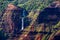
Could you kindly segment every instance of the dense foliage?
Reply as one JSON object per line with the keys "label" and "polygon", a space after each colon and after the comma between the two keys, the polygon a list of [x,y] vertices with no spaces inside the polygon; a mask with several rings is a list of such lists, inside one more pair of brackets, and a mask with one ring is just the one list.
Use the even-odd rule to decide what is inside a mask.
{"label": "dense foliage", "polygon": [[[31,36],[32,36],[32,34],[34,35],[34,33],[38,33],[36,36],[37,37],[37,35],[39,36],[39,33],[41,33],[45,35],[44,35],[42,40],[47,40],[49,36],[49,38],[52,31],[54,33],[56,32],[55,30],[57,30],[59,26],[60,23],[58,19],[58,23],[56,23],[56,25],[54,23],[57,22],[53,19],[52,21],[54,20],[54,23],[51,22],[51,20],[49,20],[49,16],[50,14],[53,14],[53,13],[50,12],[47,13],[46,11],[48,11],[48,9],[46,7],[48,7],[53,1],[55,1],[55,0],[0,0],[0,27],[5,27],[1,29],[1,28],[0,28],[0,38],[1,38],[1,40],[4,40],[7,39],[9,36],[10,40],[12,39],[12,40],[14,40],[14,39],[12,39],[12,38],[14,38],[14,37],[18,37],[19,35],[22,35],[20,34],[21,33],[20,29],[21,29],[21,23],[22,23],[22,13],[23,13],[23,9],[26,9],[25,12],[26,13],[26,17],[24,18],[24,22],[25,24],[24,25],[26,29],[25,30],[27,30],[27,33],[26,34],[28,35],[27,37],[31,34]],[[15,32],[12,34],[5,32],[5,30],[7,29],[8,30],[10,29],[6,27],[10,27],[8,26],[11,21],[9,23],[8,18],[10,18],[13,21],[13,23],[16,23],[14,24],[14,28],[16,28],[14,29]],[[11,3],[16,6],[18,9],[17,10],[10,11],[10,14],[9,11],[8,12],[9,14],[7,14],[6,9],[7,9],[7,6],[9,3]],[[36,29],[34,29],[34,32],[30,32],[30,29],[29,30],[30,26],[32,26]],[[43,13],[40,12],[41,10],[46,10]],[[22,34],[25,34],[25,31],[22,31]],[[60,16],[59,14],[57,18],[59,19]],[[40,32],[40,31],[46,31],[46,32]],[[24,8],[20,10],[19,8]],[[42,24],[40,24],[40,22],[43,22]],[[27,12],[29,12],[29,14],[27,14]],[[52,24],[54,24],[53,26]],[[33,39],[32,37],[31,39]],[[52,9],[54,8],[51,9],[53,11]],[[56,16],[55,16],[54,19]],[[6,29],[3,29],[6,28]],[[50,13],[48,14],[48,13]],[[54,14],[56,14],[54,13]],[[13,14],[11,15],[11,14]],[[41,16],[41,15],[43,15]],[[12,16],[10,17],[10,16]],[[42,18],[40,19],[40,18]],[[45,18],[47,18],[45,19]],[[41,25],[43,25],[41,26]],[[43,26],[45,26],[43,27]],[[44,27],[46,27],[44,28]],[[45,29],[43,30],[43,29]],[[18,32],[20,32],[18,33]],[[31,34],[31,33],[33,33]],[[45,8],[45,9],[44,8]],[[49,9],[50,10],[50,9]],[[27,10],[27,11],[26,11]],[[6,12],[6,13],[5,13]],[[40,14],[41,13],[41,14]],[[8,16],[9,15],[9,16]],[[6,17],[7,17],[7,18]],[[6,18],[6,19],[5,18]],[[4,20],[3,20],[4,19]],[[2,20],[3,20],[3,21]],[[43,24],[44,23],[44,24]],[[11,24],[12,25],[12,24]],[[10,31],[11,32],[11,31]],[[50,31],[50,32],[49,31]],[[59,31],[60,32],[60,31]],[[44,33],[45,33],[45,34]],[[18,35],[18,36],[17,35]],[[11,38],[10,37],[11,37]],[[20,38],[21,38],[21,37]]]}

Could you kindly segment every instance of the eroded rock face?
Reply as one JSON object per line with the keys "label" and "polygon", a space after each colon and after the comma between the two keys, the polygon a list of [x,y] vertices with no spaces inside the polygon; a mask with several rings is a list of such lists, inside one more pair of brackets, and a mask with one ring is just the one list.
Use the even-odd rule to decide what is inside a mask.
{"label": "eroded rock face", "polygon": [[24,17],[23,14],[23,10],[24,12],[25,18],[28,14],[28,12],[23,8],[21,8],[12,4],[8,4],[8,5],[3,15],[2,19],[3,23],[2,27],[4,28],[6,32],[12,32],[12,30],[16,31],[14,30],[19,31],[20,31],[20,30],[22,26],[21,27],[22,23],[21,25],[22,21],[22,17]]}

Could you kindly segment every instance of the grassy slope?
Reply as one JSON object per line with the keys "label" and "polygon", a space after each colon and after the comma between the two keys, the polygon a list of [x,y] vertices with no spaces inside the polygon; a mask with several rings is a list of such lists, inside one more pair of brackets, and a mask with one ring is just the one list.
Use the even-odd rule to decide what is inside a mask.
{"label": "grassy slope", "polygon": [[47,5],[52,1],[47,0],[41,1],[43,0],[29,0],[23,4],[18,4],[18,6],[25,8],[28,10],[34,10],[39,9],[40,10],[46,7],[47,7]]}

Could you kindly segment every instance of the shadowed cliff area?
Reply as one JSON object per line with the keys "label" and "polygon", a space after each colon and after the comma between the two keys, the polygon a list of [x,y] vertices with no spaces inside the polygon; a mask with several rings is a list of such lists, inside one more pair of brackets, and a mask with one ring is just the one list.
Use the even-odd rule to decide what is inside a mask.
{"label": "shadowed cliff area", "polygon": [[[38,23],[47,23],[52,22],[52,24],[56,24],[60,21],[59,17],[60,19],[60,8],[46,8],[41,12],[40,13],[37,19],[38,21]],[[57,23],[54,23],[55,22]]]}
{"label": "shadowed cliff area", "polygon": [[[2,13],[1,17],[0,28],[1,32],[0,30],[0,39],[2,40],[6,40],[4,39],[9,40],[55,40],[60,38],[60,36],[57,35],[60,35],[60,1],[56,1],[52,3],[50,4],[52,5],[49,5],[45,2],[47,1],[41,1],[41,2],[40,4],[40,0],[35,1],[37,0],[33,1],[35,0],[29,0],[31,1],[25,0],[27,1],[23,3],[22,1],[21,4],[25,4],[24,5],[20,5],[20,3],[19,4],[20,6],[15,5],[17,4],[14,5],[13,3],[9,3]],[[24,29],[22,30],[21,30],[23,25]],[[22,6],[24,7],[19,7]],[[42,9],[44,10],[41,10]]]}
{"label": "shadowed cliff area", "polygon": [[[22,26],[22,19],[24,16],[24,26],[23,24],[24,28],[29,25],[29,20],[28,22],[29,18],[26,16],[28,15],[28,11],[25,10],[27,9],[21,8],[12,4],[8,4],[7,8],[5,10],[2,18],[2,22],[3,22],[1,26],[2,29],[3,27],[3,31],[8,34],[14,34],[12,35],[11,36],[15,35],[16,36],[15,34],[20,33]],[[24,15],[23,16],[23,14],[24,14]]]}

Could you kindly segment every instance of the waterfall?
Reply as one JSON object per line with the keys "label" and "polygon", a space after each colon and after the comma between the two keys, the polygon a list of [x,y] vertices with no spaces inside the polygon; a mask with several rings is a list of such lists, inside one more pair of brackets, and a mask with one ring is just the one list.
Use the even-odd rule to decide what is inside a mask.
{"label": "waterfall", "polygon": [[24,22],[25,14],[25,10],[23,10],[22,21],[22,26],[21,30],[25,29],[24,28]]}
{"label": "waterfall", "polygon": [[24,18],[22,18],[22,26],[21,30],[25,29],[24,28]]}

